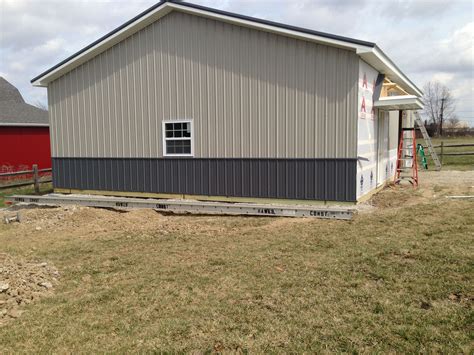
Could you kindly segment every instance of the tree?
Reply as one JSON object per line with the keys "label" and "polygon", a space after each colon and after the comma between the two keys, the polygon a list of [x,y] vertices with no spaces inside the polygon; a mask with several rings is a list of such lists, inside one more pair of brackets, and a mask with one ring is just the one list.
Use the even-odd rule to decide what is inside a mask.
{"label": "tree", "polygon": [[436,81],[428,82],[424,87],[424,92],[423,101],[425,106],[424,109],[424,113],[427,117],[436,127],[437,135],[442,136],[443,132],[443,124],[447,121],[455,118],[454,111],[455,113],[455,102],[448,87]]}

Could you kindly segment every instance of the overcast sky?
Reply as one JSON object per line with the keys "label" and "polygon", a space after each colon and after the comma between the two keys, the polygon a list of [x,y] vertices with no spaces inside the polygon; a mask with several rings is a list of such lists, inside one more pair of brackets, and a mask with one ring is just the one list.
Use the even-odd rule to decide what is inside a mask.
{"label": "overcast sky", "polygon": [[[427,81],[437,80],[451,88],[455,98],[458,117],[474,125],[474,44],[474,13],[472,1],[467,0],[222,0],[193,0],[198,4],[331,33],[352,37],[377,43],[421,89]],[[110,1],[88,0],[0,0],[0,75],[18,87],[27,102],[33,103],[40,102],[46,103],[46,89],[32,87],[29,82],[32,78],[136,15],[158,1],[150,0],[118,0]]]}

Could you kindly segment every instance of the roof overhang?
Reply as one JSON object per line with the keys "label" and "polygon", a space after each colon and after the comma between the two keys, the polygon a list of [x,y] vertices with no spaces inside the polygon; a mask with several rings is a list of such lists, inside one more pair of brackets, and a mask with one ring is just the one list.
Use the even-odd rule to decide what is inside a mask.
{"label": "roof overhang", "polygon": [[45,128],[49,127],[49,124],[31,123],[0,123],[0,127],[47,127]]}
{"label": "roof overhang", "polygon": [[423,109],[423,103],[417,96],[411,95],[405,95],[403,96],[392,96],[382,97],[375,101],[374,106],[377,109],[390,111],[395,110],[419,110]]}
{"label": "roof overhang", "polygon": [[378,46],[374,46],[374,47],[367,51],[363,49],[358,50],[357,52],[360,57],[369,64],[382,74],[383,74],[392,81],[396,83],[411,95],[422,97],[423,95],[422,91],[398,68],[395,64]]}
{"label": "roof overhang", "polygon": [[108,49],[166,15],[173,11],[178,11],[259,30],[336,47],[355,51],[362,59],[405,89],[410,94],[421,96],[422,92],[408,79],[384,53],[373,43],[335,35],[324,33],[240,15],[183,2],[162,1],[137,16],[68,58],[31,80],[34,86],[44,87],[61,76]]}

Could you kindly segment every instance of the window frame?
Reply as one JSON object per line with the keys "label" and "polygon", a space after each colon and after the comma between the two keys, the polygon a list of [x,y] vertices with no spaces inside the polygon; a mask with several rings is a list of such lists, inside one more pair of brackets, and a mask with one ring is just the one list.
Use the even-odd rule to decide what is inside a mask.
{"label": "window frame", "polygon": [[[193,119],[180,119],[176,120],[162,120],[162,137],[163,157],[194,157],[194,134]],[[166,137],[166,123],[190,123],[190,137]],[[176,141],[179,140],[190,140],[191,153],[167,153],[166,146],[167,141]]]}

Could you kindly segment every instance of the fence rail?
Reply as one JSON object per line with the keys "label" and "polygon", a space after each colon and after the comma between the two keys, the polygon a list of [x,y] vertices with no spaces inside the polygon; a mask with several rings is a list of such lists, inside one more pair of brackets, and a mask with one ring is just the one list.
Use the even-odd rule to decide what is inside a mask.
{"label": "fence rail", "polygon": [[[445,147],[443,148],[458,147],[474,147],[474,144],[469,143],[467,144],[445,144],[433,145],[434,148],[438,148]],[[424,148],[426,148],[425,145]]]}
{"label": "fence rail", "polygon": [[[433,145],[433,148],[440,148],[440,152],[436,153],[440,158],[442,164],[442,160],[443,156],[469,156],[474,155],[474,151],[452,152],[445,152],[444,149],[447,148],[459,148],[470,147],[474,147],[474,143],[451,144],[444,144],[444,142],[441,142],[441,144],[435,145]],[[424,149],[427,149],[427,146],[423,146]]]}
{"label": "fence rail", "polygon": [[447,153],[439,154],[437,155],[448,156],[463,156],[474,155],[474,152],[463,152],[461,153],[455,152],[451,153]]}
{"label": "fence rail", "polygon": [[[29,175],[34,174],[34,170],[26,170],[24,171],[20,171],[4,173],[0,173],[0,178],[5,177],[15,176],[24,175]],[[50,169],[38,169],[38,173],[52,172],[52,171],[51,167]]]}
{"label": "fence rail", "polygon": [[13,177],[28,175],[32,175],[31,179],[15,181],[16,182],[8,183],[4,184],[0,182],[0,190],[1,189],[17,187],[25,186],[33,184],[36,193],[40,193],[40,183],[47,183],[52,181],[51,175],[45,176],[40,176],[40,173],[48,173],[52,172],[52,168],[46,169],[38,169],[38,167],[35,163],[32,170],[28,170],[13,172],[4,173],[0,173],[0,181],[2,178]]}

